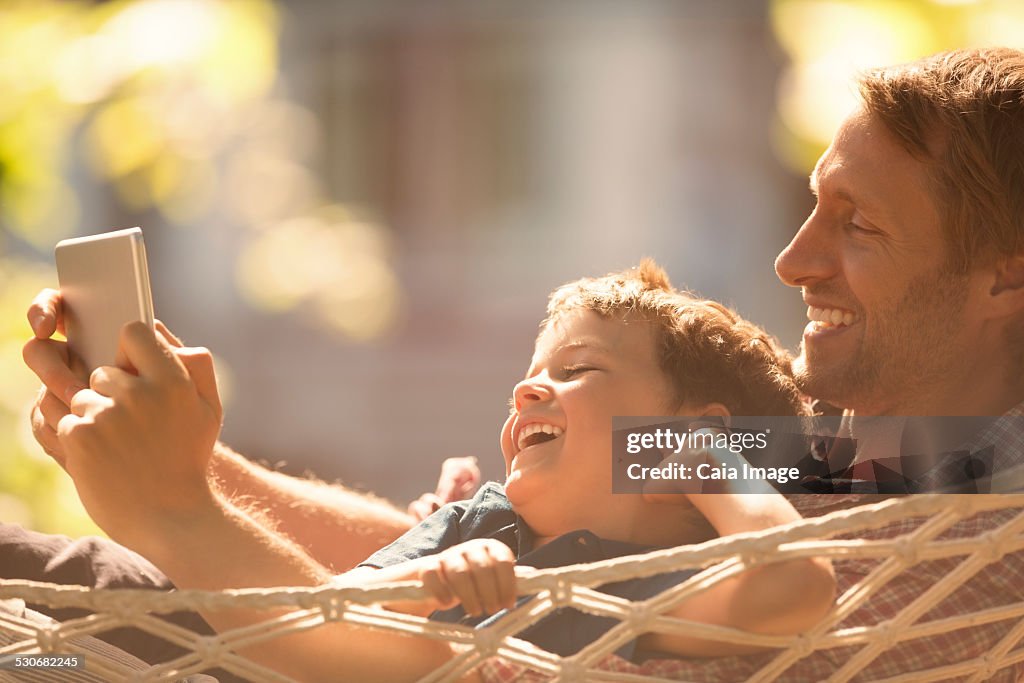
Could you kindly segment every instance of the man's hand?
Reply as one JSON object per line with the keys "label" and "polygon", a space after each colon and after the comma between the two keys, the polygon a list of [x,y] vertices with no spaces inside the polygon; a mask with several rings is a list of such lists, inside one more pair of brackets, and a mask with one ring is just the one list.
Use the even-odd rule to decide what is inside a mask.
{"label": "man's hand", "polygon": [[33,434],[44,450],[64,467],[64,454],[56,433],[57,426],[61,419],[69,413],[69,405],[74,394],[88,385],[88,379],[83,369],[76,367],[73,370],[66,343],[50,338],[57,332],[64,333],[62,302],[59,291],[46,288],[36,296],[29,308],[27,315],[34,337],[25,344],[22,355],[29,368],[34,371],[44,384],[31,411],[31,421]]}
{"label": "man's hand", "polygon": [[419,578],[442,610],[461,603],[467,614],[475,616],[494,613],[514,607],[516,600],[515,557],[510,548],[499,541],[492,539],[476,539],[459,544],[437,554],[422,559],[423,564],[419,569]]}
{"label": "man's hand", "polygon": [[481,476],[476,457],[453,457],[445,460],[442,464],[441,471],[435,493],[425,493],[409,504],[407,511],[418,523],[447,503],[463,500],[471,496],[479,484]]}
{"label": "man's hand", "polygon": [[73,394],[69,413],[58,421],[56,433],[65,468],[73,479],[85,507],[96,522],[115,539],[137,549],[154,525],[179,523],[211,503],[213,496],[207,477],[207,467],[220,429],[222,413],[210,353],[204,349],[175,348],[167,339],[141,323],[130,323],[121,330],[120,351],[130,366],[137,369],[138,376],[114,367],[97,368],[90,377],[90,387]]}
{"label": "man's hand", "polygon": [[[75,394],[89,386],[89,372],[70,356],[66,342],[51,338],[56,333],[65,334],[62,298],[59,291],[45,288],[34,299],[27,312],[27,317],[34,336],[23,347],[23,357],[26,364],[40,379],[43,383],[30,416],[33,434],[40,446],[64,468],[65,464],[63,448],[57,437],[57,427],[61,419],[70,413],[70,404]],[[160,321],[156,321],[156,329],[172,346],[181,347],[181,343]]]}

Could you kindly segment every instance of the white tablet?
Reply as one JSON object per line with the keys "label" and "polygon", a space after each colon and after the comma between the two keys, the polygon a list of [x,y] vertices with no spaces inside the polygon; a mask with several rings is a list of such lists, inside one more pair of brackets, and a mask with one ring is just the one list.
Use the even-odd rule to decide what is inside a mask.
{"label": "white tablet", "polygon": [[70,351],[82,361],[89,371],[104,365],[115,365],[120,329],[129,322],[142,321],[153,327],[154,317],[142,230],[136,227],[92,236],[63,240],[54,249],[62,299],[65,329]]}

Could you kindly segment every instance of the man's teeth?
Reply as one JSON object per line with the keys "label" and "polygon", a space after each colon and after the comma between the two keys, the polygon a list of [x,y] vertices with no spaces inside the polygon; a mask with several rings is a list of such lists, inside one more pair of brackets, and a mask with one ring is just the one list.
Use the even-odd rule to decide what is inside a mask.
{"label": "man's teeth", "polygon": [[531,423],[522,428],[518,437],[518,448],[521,450],[528,446],[527,439],[535,434],[542,433],[551,435],[551,438],[556,438],[564,433],[563,429],[554,425],[537,423]]}
{"label": "man's teeth", "polygon": [[824,326],[836,326],[843,325],[848,326],[855,322],[857,318],[853,312],[838,309],[820,308],[809,306],[807,310],[807,316],[809,320],[816,322]]}

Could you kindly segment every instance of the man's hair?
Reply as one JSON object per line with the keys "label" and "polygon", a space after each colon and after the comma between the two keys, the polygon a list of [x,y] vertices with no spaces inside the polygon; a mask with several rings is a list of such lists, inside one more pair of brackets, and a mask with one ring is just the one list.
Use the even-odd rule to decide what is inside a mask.
{"label": "man's hair", "polygon": [[871,71],[861,77],[859,85],[866,111],[879,119],[916,158],[932,165],[932,188],[938,204],[949,249],[949,261],[952,271],[966,274],[976,261],[1018,253],[1024,245],[1024,52],[1006,48],[988,48],[945,52],[908,64]]}
{"label": "man's hair", "polygon": [[638,267],[596,278],[584,278],[559,287],[551,295],[542,329],[563,314],[580,309],[593,311],[604,317],[620,316],[628,321],[638,320],[652,322],[660,367],[670,380],[677,404],[720,402],[735,415],[791,416],[808,414],[792,376],[791,357],[770,334],[723,305],[673,288],[665,272],[653,260],[644,259]]}

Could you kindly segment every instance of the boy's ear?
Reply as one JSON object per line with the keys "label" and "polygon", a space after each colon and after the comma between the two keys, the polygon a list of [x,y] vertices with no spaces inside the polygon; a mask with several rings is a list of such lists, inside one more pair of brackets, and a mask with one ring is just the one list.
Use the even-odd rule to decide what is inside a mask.
{"label": "boy's ear", "polygon": [[698,417],[715,417],[720,418],[726,427],[730,426],[731,413],[722,403],[711,403],[704,406],[700,411]]}
{"label": "boy's ear", "polygon": [[994,273],[994,280],[989,293],[992,312],[997,316],[1015,315],[1024,312],[1024,254],[1017,254],[1012,256],[1000,258],[995,264]]}

